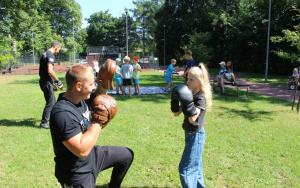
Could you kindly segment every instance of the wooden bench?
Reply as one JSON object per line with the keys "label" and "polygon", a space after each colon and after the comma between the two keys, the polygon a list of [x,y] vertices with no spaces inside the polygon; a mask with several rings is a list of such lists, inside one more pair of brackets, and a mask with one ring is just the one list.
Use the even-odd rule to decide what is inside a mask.
{"label": "wooden bench", "polygon": [[[229,85],[237,88],[237,97],[241,96],[240,95],[241,87],[247,87],[246,90],[246,94],[247,98],[249,96],[250,86],[251,85],[245,84],[241,84],[235,83],[237,84],[233,84],[230,82],[226,82],[225,80],[224,85]],[[211,80],[212,88],[213,86],[213,90],[215,93],[215,87],[217,87],[216,84],[217,84],[217,80]]]}
{"label": "wooden bench", "polygon": [[32,71],[38,71],[40,69],[38,68],[30,68],[32,69],[28,69],[28,73],[30,76],[31,72]]}

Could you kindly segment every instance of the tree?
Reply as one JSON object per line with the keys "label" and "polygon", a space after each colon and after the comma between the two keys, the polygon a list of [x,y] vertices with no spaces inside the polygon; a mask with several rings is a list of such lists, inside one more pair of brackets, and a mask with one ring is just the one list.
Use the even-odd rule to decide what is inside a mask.
{"label": "tree", "polygon": [[108,10],[104,12],[102,11],[92,14],[88,20],[87,18],[89,25],[87,28],[87,35],[88,33],[87,41],[88,45],[93,46],[108,46],[113,45],[115,41],[114,42],[115,38],[113,36],[113,30],[114,32],[116,26],[115,21],[115,20],[110,13],[109,15]]}
{"label": "tree", "polygon": [[136,7],[133,11],[134,16],[136,19],[136,27],[139,38],[141,42],[139,42],[139,47],[143,49],[143,56],[145,52],[145,51],[152,52],[156,51],[155,50],[155,39],[154,41],[155,36],[154,32],[157,25],[157,23],[155,19],[154,18],[155,15],[158,11],[165,1],[163,0],[136,0],[138,1],[133,1],[133,3]]}
{"label": "tree", "polygon": [[282,48],[278,47],[278,48],[279,49],[272,51],[280,57],[286,59],[290,60],[293,66],[298,66],[300,61],[300,14],[300,10],[293,6],[293,10],[296,12],[298,12],[296,16],[292,19],[295,19],[296,23],[298,22],[298,25],[295,25],[293,30],[286,29],[282,30],[283,36],[275,36],[271,37],[271,41],[274,43],[285,43],[290,46],[287,48]]}

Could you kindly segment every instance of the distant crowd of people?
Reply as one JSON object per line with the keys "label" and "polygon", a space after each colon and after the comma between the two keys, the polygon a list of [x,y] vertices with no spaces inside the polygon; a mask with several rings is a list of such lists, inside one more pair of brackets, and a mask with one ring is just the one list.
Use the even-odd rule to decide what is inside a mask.
{"label": "distant crowd of people", "polygon": [[[117,69],[115,74],[114,77],[116,84],[116,94],[124,96],[128,94],[129,98],[130,97],[132,96],[132,89],[131,87],[133,83],[134,87],[134,94],[136,95],[140,95],[140,84],[139,86],[140,80],[140,76],[139,72],[143,71],[141,67],[138,63],[139,60],[137,56],[132,57],[132,64],[130,64],[131,60],[130,57],[126,56],[122,60],[119,58],[116,59]],[[93,70],[95,77],[95,84],[97,88],[97,83],[96,81],[99,70],[99,63],[97,60],[93,60],[90,66],[89,67]],[[129,92],[127,94],[126,91],[126,87],[128,87]]]}

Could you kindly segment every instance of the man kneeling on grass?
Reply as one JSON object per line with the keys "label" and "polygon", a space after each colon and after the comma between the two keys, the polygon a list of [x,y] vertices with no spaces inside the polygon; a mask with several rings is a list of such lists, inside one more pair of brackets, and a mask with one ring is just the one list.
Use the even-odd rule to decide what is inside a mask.
{"label": "man kneeling on grass", "polygon": [[[97,140],[102,128],[107,124],[102,123],[91,117],[91,113],[88,107],[96,101],[92,100],[97,96],[91,93],[95,88],[93,71],[87,67],[80,65],[74,65],[66,72],[67,92],[61,93],[51,112],[50,121],[50,126],[55,156],[55,175],[62,187],[85,188],[90,188],[95,187],[95,183],[98,175],[103,170],[113,167],[112,176],[108,187],[120,187],[121,183],[132,163],[133,159],[133,151],[125,147],[115,146],[95,146]],[[100,119],[108,118],[104,113]]]}

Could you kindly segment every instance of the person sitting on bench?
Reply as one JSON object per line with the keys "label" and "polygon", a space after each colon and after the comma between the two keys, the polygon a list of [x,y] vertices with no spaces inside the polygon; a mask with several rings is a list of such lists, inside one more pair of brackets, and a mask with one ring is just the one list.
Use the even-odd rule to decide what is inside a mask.
{"label": "person sitting on bench", "polygon": [[228,67],[227,70],[226,74],[225,72],[224,79],[225,79],[224,82],[226,80],[234,85],[235,83],[236,85],[235,81],[235,77],[230,67]]}

